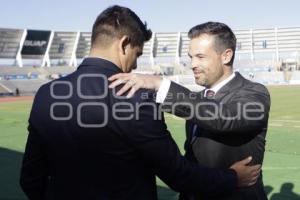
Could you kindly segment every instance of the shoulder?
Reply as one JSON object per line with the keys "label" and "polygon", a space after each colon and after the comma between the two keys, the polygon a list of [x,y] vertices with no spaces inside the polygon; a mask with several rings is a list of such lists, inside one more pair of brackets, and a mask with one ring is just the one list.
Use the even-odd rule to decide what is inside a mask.
{"label": "shoulder", "polygon": [[139,89],[132,98],[133,101],[136,102],[155,102],[156,92],[152,90],[144,89]]}
{"label": "shoulder", "polygon": [[240,74],[239,74],[242,84],[240,90],[241,91],[249,92],[252,93],[263,94],[269,96],[269,92],[266,86],[260,83],[256,82],[254,82],[245,78]]}
{"label": "shoulder", "polygon": [[244,81],[243,88],[244,88],[251,91],[258,93],[261,93],[269,96],[269,92],[266,86],[260,83],[251,81],[247,79],[244,79]]}
{"label": "shoulder", "polygon": [[[125,101],[131,103],[151,102],[155,102],[156,93],[154,90],[144,89],[140,89],[135,92],[135,94],[130,98],[126,98],[126,97],[130,90],[126,92],[121,96],[113,95],[117,101]],[[125,85],[120,85],[115,88],[116,89],[111,90],[112,93],[116,93]]]}

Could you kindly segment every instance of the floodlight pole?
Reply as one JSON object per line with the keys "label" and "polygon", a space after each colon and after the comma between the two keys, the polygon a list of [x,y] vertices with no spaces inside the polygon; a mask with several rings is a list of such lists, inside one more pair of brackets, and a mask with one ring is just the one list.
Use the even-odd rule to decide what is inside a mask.
{"label": "floodlight pole", "polygon": [[69,62],[69,66],[73,66],[76,67],[77,65],[77,61],[76,52],[77,50],[80,37],[80,31],[77,31],[77,32],[74,44],[72,51],[71,58]]}
{"label": "floodlight pole", "polygon": [[51,66],[49,53],[51,45],[52,45],[52,43],[54,36],[54,31],[52,30],[50,34],[50,36],[48,44],[42,61],[41,67],[45,67],[45,66],[49,67]]}
{"label": "floodlight pole", "polygon": [[153,32],[151,41],[150,50],[150,61],[152,68],[154,65],[154,47],[156,34],[157,33]]}
{"label": "floodlight pole", "polygon": [[276,61],[278,64],[279,58],[279,53],[278,38],[278,29],[276,26],[274,30],[275,32],[275,38],[276,52]]}
{"label": "floodlight pole", "polygon": [[178,32],[177,43],[176,53],[175,58],[175,64],[179,65],[180,63],[180,56],[181,42],[181,32]]}
{"label": "floodlight pole", "polygon": [[255,43],[254,45],[253,34],[253,29],[250,29],[250,33],[251,37],[250,36],[251,40],[251,60],[254,61],[254,47]]}
{"label": "floodlight pole", "polygon": [[27,29],[24,29],[23,33],[22,34],[21,40],[20,40],[18,52],[17,52],[15,60],[16,65],[20,66],[18,67],[23,67],[23,63],[21,54],[24,42],[25,42],[26,37],[27,33]]}

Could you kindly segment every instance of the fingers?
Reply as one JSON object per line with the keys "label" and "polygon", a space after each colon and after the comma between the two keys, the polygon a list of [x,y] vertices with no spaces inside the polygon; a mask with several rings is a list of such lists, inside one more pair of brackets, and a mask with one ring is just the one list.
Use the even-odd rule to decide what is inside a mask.
{"label": "fingers", "polygon": [[246,185],[250,186],[254,185],[257,181],[258,177],[260,176],[261,166],[262,165],[254,165],[256,166],[252,166],[250,167],[251,173],[251,179],[249,180],[250,182]]}
{"label": "fingers", "polygon": [[250,171],[252,176],[255,176],[260,174],[261,170],[261,165],[257,165],[249,167],[249,171]]}
{"label": "fingers", "polygon": [[[109,86],[109,88],[114,88],[119,85],[127,82],[131,80],[132,80],[131,76],[127,75],[128,76],[123,76],[122,74],[118,75],[117,73],[116,77],[118,78],[114,79],[112,80],[114,80]],[[111,77],[108,79],[109,80]]]}
{"label": "fingers", "polygon": [[247,186],[251,186],[254,185],[257,181],[257,177],[254,181],[250,182]]}
{"label": "fingers", "polygon": [[253,171],[251,174],[252,177],[258,177],[260,175],[260,171]]}
{"label": "fingers", "polygon": [[114,88],[121,84],[128,82],[126,80],[118,79],[114,81],[109,85],[109,88]]}
{"label": "fingers", "polygon": [[260,171],[261,169],[261,164],[259,164],[257,165],[251,166],[252,170],[255,171]]}
{"label": "fingers", "polygon": [[149,75],[145,75],[130,73],[120,73],[112,76],[108,78],[108,80],[113,82],[109,85],[109,88],[114,88],[122,84],[124,84],[120,90],[115,94],[119,96],[120,96],[124,94],[125,92],[129,91],[128,95],[127,96],[128,98],[132,97],[135,92],[139,89],[141,88],[158,90],[160,86],[162,79],[159,77]]}
{"label": "fingers", "polygon": [[128,73],[120,73],[113,75],[107,79],[110,81],[113,81],[118,79],[122,79],[127,77],[131,75]]}
{"label": "fingers", "polygon": [[236,172],[238,173],[239,183],[238,182],[239,187],[251,186],[255,184],[260,175],[262,165],[261,164],[253,165],[249,165],[252,159],[252,158],[250,155],[249,157],[234,164],[232,168],[235,169],[236,167]]}
{"label": "fingers", "polygon": [[252,159],[252,156],[250,156],[246,158],[240,161],[239,161],[242,165],[246,165],[250,163]]}
{"label": "fingers", "polygon": [[109,88],[114,88],[118,86],[119,85],[126,83],[116,94],[119,96],[123,94],[129,90],[134,84],[133,80],[131,80],[132,78],[132,74],[126,73],[118,73],[120,74],[116,74],[108,78],[109,81],[113,81],[109,86]]}
{"label": "fingers", "polygon": [[131,88],[133,87],[134,83],[132,81],[128,81],[116,94],[119,96],[120,96],[126,92]]}
{"label": "fingers", "polygon": [[133,86],[130,91],[127,95],[126,97],[129,98],[133,97],[133,96],[137,90],[138,89],[134,86]]}
{"label": "fingers", "polygon": [[254,176],[252,178],[248,184],[248,186],[254,185],[256,183],[259,176],[259,173]]}
{"label": "fingers", "polygon": [[254,166],[246,166],[246,169],[252,177],[254,176],[258,176],[260,173],[261,169],[261,165],[256,165]]}
{"label": "fingers", "polygon": [[120,90],[115,94],[119,96],[120,96],[129,91],[129,92],[126,97],[129,98],[130,98],[134,95],[137,90],[143,87],[146,88],[146,86],[144,82],[144,80],[141,75],[126,73],[119,73],[108,78],[109,81],[113,81],[109,86],[109,88],[114,88],[119,85],[122,84],[124,84]]}
{"label": "fingers", "polygon": [[108,78],[109,81],[113,81],[112,82],[109,86],[109,88],[114,88],[119,85],[127,82],[132,79],[132,76],[134,75],[127,73],[118,73],[120,74],[116,74]]}
{"label": "fingers", "polygon": [[127,93],[127,98],[129,98],[133,96],[134,94],[140,87],[136,87],[134,86],[138,83],[137,82],[134,78],[135,78],[135,75],[134,74],[126,73],[118,73],[120,74],[116,74],[108,78],[109,81],[113,81],[109,86],[109,88],[113,88],[117,87],[117,86],[125,83],[125,85],[115,94],[119,96],[121,96],[122,95],[129,90],[130,90],[128,94]]}

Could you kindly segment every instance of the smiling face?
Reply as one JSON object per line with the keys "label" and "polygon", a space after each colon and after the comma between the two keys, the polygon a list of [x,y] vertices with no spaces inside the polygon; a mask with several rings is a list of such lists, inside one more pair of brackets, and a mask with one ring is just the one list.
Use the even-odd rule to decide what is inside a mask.
{"label": "smiling face", "polygon": [[215,37],[207,34],[203,34],[198,37],[191,39],[189,46],[189,56],[191,59],[191,64],[193,72],[194,72],[195,82],[199,85],[206,87],[212,87],[223,79],[224,73],[224,69],[222,57],[222,53],[216,52],[215,47]]}
{"label": "smiling face", "polygon": [[192,69],[194,73],[196,84],[206,87],[211,87],[218,83],[224,74],[223,64],[222,59],[222,54],[215,51],[215,41],[214,36],[203,34],[198,37],[194,38],[190,41],[189,51],[189,55],[192,60]]}

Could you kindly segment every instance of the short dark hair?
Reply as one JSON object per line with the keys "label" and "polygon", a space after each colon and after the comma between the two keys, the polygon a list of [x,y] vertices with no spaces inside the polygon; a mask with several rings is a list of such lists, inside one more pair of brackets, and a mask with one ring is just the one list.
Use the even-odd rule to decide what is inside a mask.
{"label": "short dark hair", "polygon": [[147,29],[147,22],[143,23],[137,15],[133,11],[128,8],[115,5],[104,10],[97,18],[93,26],[91,39],[92,45],[99,41],[103,46],[108,44],[111,40],[109,39],[116,38],[120,38],[126,35],[129,37],[129,43],[133,46],[141,46],[147,41],[151,39],[152,33],[151,29]]}
{"label": "short dark hair", "polygon": [[236,47],[236,38],[233,32],[226,24],[218,22],[207,22],[202,24],[194,26],[194,27],[190,29],[188,33],[188,37],[191,39],[198,37],[203,34],[213,35],[215,38],[215,48],[216,52],[220,53],[224,51],[226,49],[232,49],[233,53],[233,56],[229,64],[231,65],[233,64]]}

